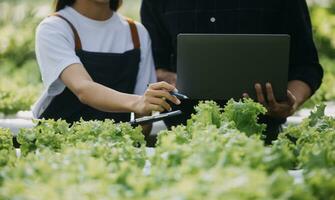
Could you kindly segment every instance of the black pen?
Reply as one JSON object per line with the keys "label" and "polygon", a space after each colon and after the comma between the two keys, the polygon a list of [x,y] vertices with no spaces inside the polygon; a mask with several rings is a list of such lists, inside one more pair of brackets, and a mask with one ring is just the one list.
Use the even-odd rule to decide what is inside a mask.
{"label": "black pen", "polygon": [[171,91],[173,92],[170,92],[171,95],[177,97],[179,99],[189,99],[189,97],[185,95],[175,91]]}
{"label": "black pen", "polygon": [[[179,99],[189,99],[189,97],[185,95],[180,93],[175,89],[175,90],[170,92],[171,95],[177,97]],[[151,84],[147,84],[147,87],[151,86],[149,85]]]}

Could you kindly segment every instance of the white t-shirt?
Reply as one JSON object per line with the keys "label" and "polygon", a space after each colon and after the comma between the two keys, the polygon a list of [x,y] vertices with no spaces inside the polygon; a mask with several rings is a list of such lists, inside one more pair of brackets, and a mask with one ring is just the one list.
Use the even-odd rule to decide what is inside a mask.
{"label": "white t-shirt", "polygon": [[[81,63],[80,59],[75,52],[75,44],[73,31],[65,20],[55,16],[51,16],[43,20],[38,27],[36,33],[36,54],[42,77],[45,89],[42,95],[33,107],[33,115],[37,118],[42,114],[51,102],[53,98],[63,92],[65,86],[59,77],[63,70],[72,64]],[[129,24],[126,19],[118,13],[114,13],[112,17],[105,21],[99,21],[93,20],[82,15],[71,7],[67,7],[58,12],[73,24],[77,31],[81,40],[83,50],[92,52],[115,53],[122,53],[134,49],[134,45],[132,39]],[[141,47],[141,59],[134,93],[140,95],[144,94],[148,84],[156,82],[156,78],[151,46],[151,41],[148,32],[141,23],[136,23],[140,39]]]}

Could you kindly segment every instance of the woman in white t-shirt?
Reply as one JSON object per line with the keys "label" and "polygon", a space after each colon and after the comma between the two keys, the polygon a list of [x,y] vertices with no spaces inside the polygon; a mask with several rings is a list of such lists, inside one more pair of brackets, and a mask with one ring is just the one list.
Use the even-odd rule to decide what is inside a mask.
{"label": "woman in white t-shirt", "polygon": [[145,28],[140,24],[125,18],[116,12],[123,0],[57,0],[56,5],[56,13],[42,21],[36,32],[36,54],[43,80],[46,90],[33,108],[35,118],[56,119],[63,119],[71,123],[81,119],[88,120],[96,120],[113,119],[117,122],[122,121],[129,121],[129,113],[133,112],[142,116],[147,115],[154,111],[162,111],[171,109],[167,101],[180,105],[180,101],[169,93],[176,88],[164,82],[156,83],[155,72],[151,49],[151,41]]}

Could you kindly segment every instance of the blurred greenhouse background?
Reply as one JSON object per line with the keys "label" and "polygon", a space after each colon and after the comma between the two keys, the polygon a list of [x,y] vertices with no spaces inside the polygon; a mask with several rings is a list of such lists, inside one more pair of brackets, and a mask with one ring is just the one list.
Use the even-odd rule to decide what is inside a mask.
{"label": "blurred greenhouse background", "polygon": [[[34,53],[34,34],[37,24],[45,17],[52,12],[53,1],[47,0],[0,0],[0,114],[7,115],[13,114],[20,110],[28,110],[38,96],[42,89],[40,77]],[[309,3],[313,25],[315,39],[320,55],[321,61],[324,67],[326,73],[322,87],[309,103],[305,106],[311,106],[318,102],[335,100],[335,4],[335,0],[310,0]],[[142,0],[125,0],[120,12],[129,17],[139,20],[139,7]]]}
{"label": "blurred greenhouse background", "polygon": [[[155,148],[146,148],[145,139],[140,127],[134,128],[127,124],[115,124],[111,121],[83,121],[70,125],[63,121],[32,121],[30,112],[17,112],[29,109],[38,97],[43,89],[34,51],[35,29],[40,21],[52,13],[53,0],[0,0],[0,200],[13,199],[17,200],[46,199],[123,199],[246,199],[335,200],[335,59],[335,0],[308,0],[312,20],[315,40],[325,72],[324,80],[321,88],[306,105],[307,109],[302,109],[287,120],[283,131],[272,145],[264,145],[262,132],[266,126],[257,123],[257,115],[266,111],[262,106],[249,100],[243,103],[230,101],[223,111],[212,102],[200,104],[197,108],[198,113],[189,120],[187,126],[180,126],[170,131],[165,130],[163,122],[154,123],[152,134],[158,134],[158,141]],[[120,12],[129,17],[139,20],[139,8],[142,0],[125,0]],[[312,113],[308,108],[325,101],[327,105],[320,104]]]}

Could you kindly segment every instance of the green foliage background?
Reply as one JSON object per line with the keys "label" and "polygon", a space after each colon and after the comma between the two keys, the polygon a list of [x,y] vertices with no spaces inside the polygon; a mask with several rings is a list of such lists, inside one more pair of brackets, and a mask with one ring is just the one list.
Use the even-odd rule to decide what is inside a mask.
{"label": "green foliage background", "polygon": [[[41,20],[52,12],[53,1],[47,0],[0,0],[0,113],[11,114],[23,109],[29,109],[31,104],[35,101],[42,89],[38,66],[35,59],[34,48],[34,38],[35,28]],[[312,106],[321,101],[335,100],[335,69],[334,65],[335,57],[335,0],[320,0],[316,1],[309,0],[309,4],[313,23],[314,34],[321,61],[326,73],[322,87],[306,106]],[[120,12],[129,17],[139,20],[139,9],[141,0],[125,0]]]}

